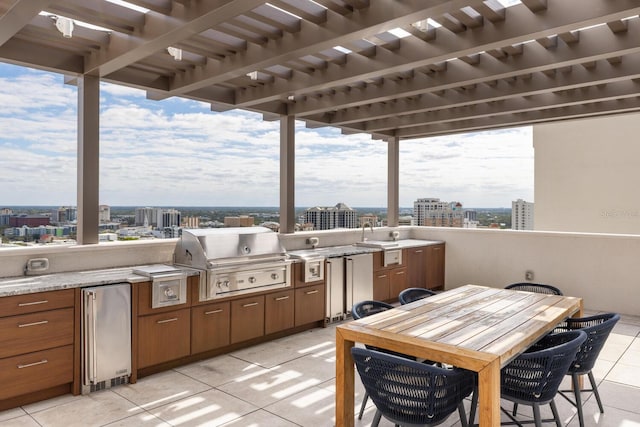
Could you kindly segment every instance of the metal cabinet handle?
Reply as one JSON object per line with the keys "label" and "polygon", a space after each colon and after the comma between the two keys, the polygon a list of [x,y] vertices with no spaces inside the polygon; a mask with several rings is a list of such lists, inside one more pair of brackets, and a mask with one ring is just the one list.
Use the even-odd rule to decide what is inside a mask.
{"label": "metal cabinet handle", "polygon": [[383,278],[387,277],[386,273],[385,275],[379,275],[378,278]]}
{"label": "metal cabinet handle", "polygon": [[178,321],[178,318],[170,318],[172,319],[159,320],[158,319],[157,324],[169,323],[170,322]]}
{"label": "metal cabinet handle", "polygon": [[35,322],[23,324],[18,324],[18,326],[19,328],[33,326],[45,324],[49,323],[48,322],[47,320],[45,320],[41,321]]}
{"label": "metal cabinet handle", "polygon": [[422,250],[416,250],[415,253],[421,253],[424,251]]}
{"label": "metal cabinet handle", "polygon": [[26,368],[39,365],[48,363],[48,360],[46,359],[40,360],[42,361],[26,364],[21,364],[17,365],[17,368],[20,369]]}
{"label": "metal cabinet handle", "polygon": [[216,310],[208,311],[204,312],[205,315],[209,315],[219,313],[223,311],[222,309],[218,309]]}
{"label": "metal cabinet handle", "polygon": [[244,308],[258,305],[258,302],[255,302],[251,303],[243,304],[242,307],[244,307]]}
{"label": "metal cabinet handle", "polygon": [[18,307],[21,307],[35,305],[48,303],[48,300],[42,300],[40,301],[29,302],[23,303],[18,303]]}
{"label": "metal cabinet handle", "polygon": [[399,271],[394,273],[397,275],[401,275],[405,274],[405,271]]}
{"label": "metal cabinet handle", "polygon": [[306,295],[310,295],[315,294],[319,292],[318,290],[313,290],[305,292]]}
{"label": "metal cabinet handle", "polygon": [[275,298],[275,302],[276,301],[286,300],[289,299],[289,296],[281,296],[283,297],[279,297]]}

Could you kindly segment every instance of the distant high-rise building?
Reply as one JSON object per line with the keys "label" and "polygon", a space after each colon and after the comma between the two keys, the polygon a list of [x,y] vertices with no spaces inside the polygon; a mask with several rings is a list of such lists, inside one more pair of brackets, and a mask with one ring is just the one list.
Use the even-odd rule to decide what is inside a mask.
{"label": "distant high-rise building", "polygon": [[255,221],[253,217],[245,215],[240,215],[242,216],[224,217],[224,223],[225,227],[251,227],[255,225]]}
{"label": "distant high-rise building", "polygon": [[356,211],[343,203],[339,203],[333,207],[314,207],[306,210],[304,216],[304,222],[313,224],[315,230],[325,230],[339,228],[358,228],[358,219]]}
{"label": "distant high-rise building", "polygon": [[184,228],[192,229],[196,229],[200,227],[200,218],[196,216],[190,216],[183,218],[183,224],[182,224]]}
{"label": "distant high-rise building", "polygon": [[534,224],[534,203],[525,201],[521,199],[512,202],[512,230],[533,230]]}
{"label": "distant high-rise building", "polygon": [[359,217],[359,224],[360,226],[364,226],[365,224],[369,224],[372,226],[377,226],[378,224],[378,216],[373,214],[366,214]]}
{"label": "distant high-rise building", "polygon": [[181,224],[181,214],[179,210],[172,209],[145,207],[143,208],[136,208],[135,213],[135,224],[138,226],[153,227],[161,229],[168,227],[179,227]]}
{"label": "distant high-rise building", "polygon": [[463,222],[464,216],[461,202],[444,202],[437,198],[422,198],[414,202],[414,216],[415,224],[419,226],[459,227],[463,227]]}
{"label": "distant high-rise building", "polygon": [[99,208],[99,222],[102,223],[106,223],[111,221],[110,212],[110,207],[107,205],[100,205]]}
{"label": "distant high-rise building", "polygon": [[465,218],[471,221],[477,221],[477,211],[473,210],[464,210],[464,218]]}

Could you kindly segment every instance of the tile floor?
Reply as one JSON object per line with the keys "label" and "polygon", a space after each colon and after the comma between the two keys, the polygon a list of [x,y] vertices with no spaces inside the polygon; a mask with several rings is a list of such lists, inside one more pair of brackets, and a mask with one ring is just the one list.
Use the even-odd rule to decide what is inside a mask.
{"label": "tile floor", "polygon": [[[315,329],[141,379],[137,384],[125,385],[83,396],[64,396],[6,411],[0,413],[0,427],[149,426],[201,426],[268,427],[307,426],[318,427],[334,425],[335,368],[334,327]],[[594,399],[589,393],[585,405],[586,426],[629,427],[640,426],[640,317],[625,316],[617,325],[600,356],[595,372],[605,407],[605,415],[599,413]],[[578,423],[574,408],[561,398],[556,398],[560,414],[566,426],[577,427]],[[369,426],[374,414],[374,408],[370,402],[362,421],[356,420],[356,426]],[[460,425],[455,413],[442,426]],[[357,413],[363,393],[359,383],[356,388]],[[530,408],[521,407],[522,415],[529,415]],[[392,425],[383,419],[381,426]]]}

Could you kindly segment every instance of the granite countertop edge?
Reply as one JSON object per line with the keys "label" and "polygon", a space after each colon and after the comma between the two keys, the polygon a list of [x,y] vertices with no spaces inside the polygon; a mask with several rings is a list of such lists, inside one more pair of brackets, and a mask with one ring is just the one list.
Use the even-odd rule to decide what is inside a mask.
{"label": "granite countertop edge", "polygon": [[[25,294],[74,288],[106,285],[118,283],[138,283],[150,281],[149,277],[137,274],[133,272],[138,266],[133,267],[115,268],[83,271],[68,272],[28,276],[23,276],[0,278],[0,297],[4,297]],[[200,274],[197,270],[180,267],[188,276]]]}

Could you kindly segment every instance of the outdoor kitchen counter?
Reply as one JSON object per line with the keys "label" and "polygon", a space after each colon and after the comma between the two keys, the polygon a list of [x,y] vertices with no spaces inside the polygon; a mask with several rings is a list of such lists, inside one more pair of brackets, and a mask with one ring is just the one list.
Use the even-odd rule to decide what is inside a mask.
{"label": "outdoor kitchen counter", "polygon": [[[403,239],[396,241],[397,245],[385,248],[361,246],[355,244],[338,246],[320,247],[313,249],[294,250],[288,251],[289,255],[294,258],[315,257],[313,256],[329,258],[344,256],[348,256],[366,253],[370,253],[382,251],[386,249],[402,249],[416,247],[442,244],[444,241],[423,240],[415,239]],[[391,241],[385,243],[392,243]]]}
{"label": "outdoor kitchen counter", "polygon": [[[0,278],[0,297],[72,288],[103,285],[126,282],[133,283],[146,282],[150,280],[149,277],[144,276],[133,273],[133,270],[141,266],[134,266],[131,267],[58,273],[29,276],[21,276],[5,278]],[[181,268],[187,271],[187,276],[200,274],[196,270],[185,268]]]}

